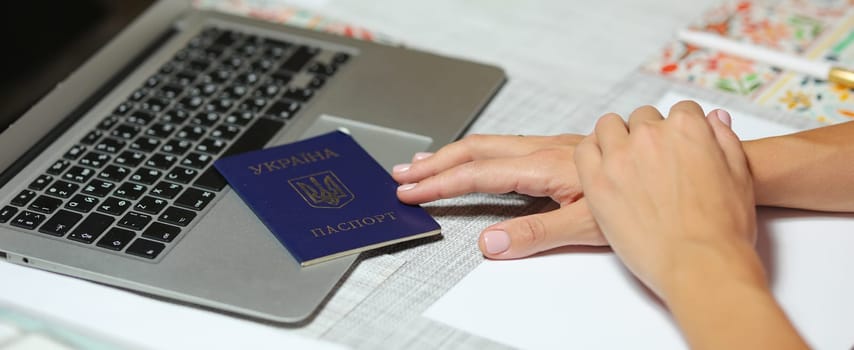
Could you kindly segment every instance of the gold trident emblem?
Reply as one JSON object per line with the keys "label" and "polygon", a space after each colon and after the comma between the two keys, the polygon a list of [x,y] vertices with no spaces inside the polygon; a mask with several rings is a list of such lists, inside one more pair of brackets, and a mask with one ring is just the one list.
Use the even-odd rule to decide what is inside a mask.
{"label": "gold trident emblem", "polygon": [[303,199],[309,206],[317,208],[341,208],[353,200],[354,196],[350,191],[333,172],[329,171],[322,172],[288,180],[291,186]]}

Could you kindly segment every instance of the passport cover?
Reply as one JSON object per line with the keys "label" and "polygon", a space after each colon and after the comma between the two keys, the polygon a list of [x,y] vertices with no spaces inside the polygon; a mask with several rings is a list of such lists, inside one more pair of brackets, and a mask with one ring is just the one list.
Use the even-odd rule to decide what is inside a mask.
{"label": "passport cover", "polygon": [[276,237],[304,267],[339,257],[408,240],[440,234],[440,226],[425,210],[418,206],[404,204],[396,198],[397,182],[350,135],[337,131],[297,142],[222,158],[213,164],[230,185]]}

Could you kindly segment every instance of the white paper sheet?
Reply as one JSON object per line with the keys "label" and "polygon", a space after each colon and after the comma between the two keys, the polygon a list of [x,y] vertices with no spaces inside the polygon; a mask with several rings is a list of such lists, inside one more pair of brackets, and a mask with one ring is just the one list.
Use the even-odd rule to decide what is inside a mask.
{"label": "white paper sheet", "polygon": [[732,110],[711,102],[699,99],[671,91],[669,91],[654,105],[662,114],[666,115],[672,105],[683,100],[693,100],[702,106],[706,113],[714,109],[721,108],[726,110],[730,113],[732,120],[732,130],[743,140],[751,140],[769,136],[788,134],[797,131],[796,129],[782,124],[764,119],[736,110]]}
{"label": "white paper sheet", "polygon": [[[449,325],[514,347],[531,349],[600,348],[633,348],[670,349],[686,347],[675,325],[658,300],[641,286],[608,250],[566,248],[536,257],[513,261],[485,261],[423,314],[427,317]],[[761,207],[758,214],[760,237],[757,247],[770,276],[774,294],[801,333],[816,349],[848,349],[854,346],[854,264],[854,215],[821,213]],[[744,139],[787,133],[793,129],[733,110],[733,129]],[[666,111],[672,103],[687,97],[669,92],[655,105]],[[716,106],[700,101],[706,111]]]}

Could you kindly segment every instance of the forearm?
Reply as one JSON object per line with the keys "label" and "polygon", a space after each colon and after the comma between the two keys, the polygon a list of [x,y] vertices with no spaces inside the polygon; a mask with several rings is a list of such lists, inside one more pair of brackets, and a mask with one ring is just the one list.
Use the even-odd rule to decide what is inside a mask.
{"label": "forearm", "polygon": [[854,211],[854,121],[793,134],[744,142],[743,146],[752,172],[757,205],[774,206],[827,211],[838,211],[849,212]]}
{"label": "forearm", "polygon": [[807,347],[776,302],[767,286],[761,266],[751,247],[746,246],[741,248],[745,253],[721,254],[722,250],[694,249],[687,248],[684,252],[692,254],[690,263],[686,262],[674,270],[662,296],[692,349],[806,349]]}

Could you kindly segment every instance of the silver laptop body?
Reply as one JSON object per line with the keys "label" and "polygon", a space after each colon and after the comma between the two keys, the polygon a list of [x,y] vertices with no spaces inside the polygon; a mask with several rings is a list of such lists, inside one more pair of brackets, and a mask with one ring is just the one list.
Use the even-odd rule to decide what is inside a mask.
{"label": "silver laptop body", "polygon": [[[180,207],[194,214],[174,237],[150,239],[160,251],[135,248],[136,255],[126,253],[135,240],[144,240],[145,227],[127,221],[121,230],[133,232],[133,238],[115,239],[116,250],[102,236],[93,237],[58,224],[58,235],[42,233],[31,217],[19,218],[25,211],[42,215],[40,225],[45,225],[60,211],[82,215],[79,225],[111,197],[117,197],[116,188],[92,197],[99,202],[92,210],[79,212],[68,203],[96,180],[107,167],[101,164],[89,168],[78,161],[88,153],[108,155],[107,164],[113,164],[138,136],[131,136],[122,144],[102,144],[106,138],[123,141],[119,125],[136,123],[128,114],[115,117],[116,124],[91,145],[81,141],[116,111],[142,86],[203,35],[228,31],[238,33],[237,40],[248,40],[252,35],[292,44],[284,52],[306,45],[319,53],[308,62],[329,63],[337,57],[349,57],[295,113],[283,119],[284,125],[265,145],[281,144],[342,127],[350,131],[385,167],[409,161],[413,152],[435,149],[459,137],[498,90],[506,77],[498,68],[406,49],[381,45],[239,17],[196,10],[186,1],[159,1],[0,135],[0,169],[3,173],[0,191],[0,209],[13,208],[16,212],[0,223],[0,256],[11,262],[236,314],[280,322],[304,321],[322,303],[355,261],[354,255],[303,269],[228,186],[220,191],[195,192],[213,194],[201,210]],[[205,133],[185,154],[172,158],[177,163],[160,171],[137,200],[127,200],[129,207],[122,215],[100,214],[114,219],[111,230],[124,220],[143,219],[143,226],[162,221],[164,209],[155,214],[127,217],[128,213],[139,211],[141,198],[151,196],[158,183],[171,181],[172,172],[200,145],[219,125],[203,127]],[[64,158],[71,164],[51,178],[79,187],[31,190],[34,182]],[[189,87],[177,95],[158,100],[160,111],[194,102],[184,99]],[[279,89],[311,84],[311,72],[304,69]],[[278,100],[287,100],[282,91],[272,93],[263,107],[253,107],[258,119]],[[223,105],[222,118],[246,106],[238,102]],[[251,124],[238,128],[229,146],[249,130]],[[137,166],[122,166],[134,173],[147,166],[147,159]],[[136,129],[142,136],[160,119]],[[176,124],[174,133],[193,122],[192,118]],[[153,108],[143,100],[132,103],[133,108]],[[177,196],[165,201],[166,208],[177,207]],[[182,192],[194,187],[192,179],[180,185]],[[165,142],[146,155],[163,153]],[[205,103],[218,103],[215,93]],[[129,177],[118,183],[137,184]],[[222,62],[211,59],[213,68]],[[12,205],[23,193],[25,198]],[[53,210],[43,205],[52,202]]]}

